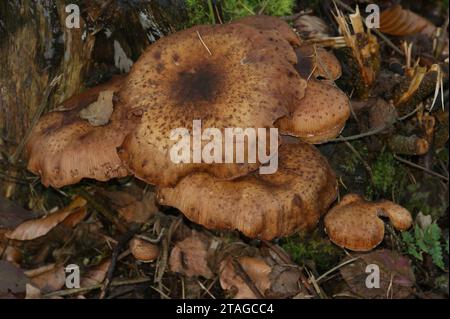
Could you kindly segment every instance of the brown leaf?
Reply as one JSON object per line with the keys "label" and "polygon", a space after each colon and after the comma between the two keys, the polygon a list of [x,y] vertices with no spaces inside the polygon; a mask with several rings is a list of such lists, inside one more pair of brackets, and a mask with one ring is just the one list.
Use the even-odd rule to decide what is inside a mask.
{"label": "brown leaf", "polygon": [[299,285],[300,271],[297,267],[292,267],[284,262],[280,264],[270,257],[253,257],[245,256],[238,258],[233,264],[231,255],[223,260],[221,264],[220,281],[222,288],[229,291],[233,294],[235,299],[251,298],[252,299],[261,297],[266,298],[286,298],[291,297],[299,293],[300,289]]}
{"label": "brown leaf", "polygon": [[26,284],[26,294],[25,299],[41,299],[42,295],[40,289],[30,284]]}
{"label": "brown leaf", "polygon": [[29,219],[35,218],[38,214],[32,211],[27,210],[13,202],[3,197],[0,197],[0,229],[4,228],[8,229],[12,229],[16,227],[20,224]]}
{"label": "brown leaf", "polygon": [[144,223],[149,220],[149,218],[153,216],[158,210],[155,203],[155,194],[152,192],[147,192],[141,200],[137,200],[123,207],[117,209],[122,218],[126,221],[130,223]]}
{"label": "brown leaf", "polygon": [[29,280],[25,275],[22,269],[7,261],[0,260],[0,299],[7,298],[16,298],[16,294],[24,294],[26,289],[25,287]]}
{"label": "brown leaf", "polygon": [[80,209],[69,215],[62,223],[64,225],[68,227],[72,228],[79,224],[80,222],[84,220],[87,215],[88,212],[87,209]]}
{"label": "brown leaf", "polygon": [[[257,295],[249,285],[243,273],[233,265],[232,258],[231,256],[221,262],[220,283],[224,290],[230,290],[234,295],[234,299],[258,299]],[[238,259],[237,261],[253,283],[261,295],[264,296],[265,292],[270,288],[271,284],[269,277],[272,269],[262,258],[249,257],[245,256]]]}
{"label": "brown leaf", "polygon": [[12,245],[7,245],[2,254],[2,250],[0,247],[0,255],[3,255],[3,259],[9,261],[13,263],[18,264],[22,261],[22,251],[16,247]]}
{"label": "brown leaf", "polygon": [[[365,254],[360,254],[353,256],[346,257],[343,262],[357,256],[359,259],[341,268],[340,272],[342,276],[352,292],[364,298],[388,299],[402,299],[411,297],[415,281],[415,277],[409,259],[393,251],[385,249],[381,249]],[[365,281],[371,272],[366,273],[366,267],[369,265],[375,265],[379,267],[380,279],[380,288],[368,288]]]}
{"label": "brown leaf", "polygon": [[157,211],[154,192],[148,191],[143,194],[141,189],[133,189],[133,188],[126,191],[116,191],[100,192],[105,196],[106,196],[114,209],[116,209],[122,218],[129,223],[139,223],[141,224],[147,222]]}
{"label": "brown leaf", "polygon": [[192,235],[177,243],[176,243],[171,252],[169,260],[170,271],[177,272],[189,277],[197,276],[201,276],[208,279],[213,277],[214,275],[208,264],[208,250],[210,243],[209,239],[204,235],[194,231],[193,230]]}
{"label": "brown leaf", "polygon": [[395,5],[383,11],[380,16],[380,31],[391,35],[400,36],[404,36],[419,33],[423,34],[427,36],[432,37],[436,30],[436,26],[432,23],[423,17],[409,10],[401,8],[401,5]]}
{"label": "brown leaf", "polygon": [[31,240],[45,235],[56,226],[65,220],[69,216],[74,213],[78,213],[81,211],[86,210],[86,200],[80,197],[78,197],[73,200],[71,204],[64,208],[54,213],[40,219],[30,220],[25,222],[21,224],[10,233],[6,234],[6,238],[17,240]]}
{"label": "brown leaf", "polygon": [[32,284],[42,292],[47,293],[55,291],[60,289],[64,286],[65,282],[65,271],[63,265],[50,264],[38,268],[26,271],[25,273],[30,279]]}
{"label": "brown leaf", "polygon": [[80,285],[82,286],[80,287],[88,287],[93,286],[99,284],[103,282],[106,276],[109,267],[111,262],[111,259],[107,259],[96,266],[88,270],[86,274],[82,277]]}

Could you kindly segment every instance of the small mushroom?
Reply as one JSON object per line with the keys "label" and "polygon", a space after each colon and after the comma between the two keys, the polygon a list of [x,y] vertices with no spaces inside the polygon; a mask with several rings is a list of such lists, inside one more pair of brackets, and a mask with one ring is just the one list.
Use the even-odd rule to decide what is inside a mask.
{"label": "small mushroom", "polygon": [[376,202],[370,202],[365,200],[360,196],[356,194],[348,194],[338,204],[329,211],[324,220],[325,225],[325,229],[331,241],[341,247],[356,251],[370,251],[381,243],[384,237],[385,228],[383,220],[379,217],[387,217],[390,221],[395,229],[400,230],[406,230],[411,227],[413,221],[411,215],[408,210],[399,205],[387,200]]}
{"label": "small mushroom", "polygon": [[189,219],[210,229],[218,229],[239,230],[248,237],[265,239],[270,240],[276,237],[289,235],[300,229],[307,229],[315,226],[320,217],[336,197],[336,180],[335,175],[325,159],[314,146],[301,142],[295,144],[282,144],[279,149],[279,167],[276,173],[268,175],[261,175],[254,173],[232,181],[226,181],[220,180],[206,173],[194,173],[184,178],[174,187],[160,188],[157,193],[157,199],[160,204],[178,208]]}
{"label": "small mushroom", "polygon": [[[51,112],[43,116],[32,131],[27,144],[28,162],[28,168],[31,172],[41,175],[41,180],[44,185],[58,187],[76,183],[85,178],[91,178],[101,181],[105,181],[115,177],[122,177],[128,174],[117,153],[116,148],[122,144],[124,138],[128,131],[128,120],[124,106],[121,102],[114,99],[111,94],[102,94],[102,92],[117,92],[123,81],[124,77],[118,77],[105,84],[98,86],[72,98],[63,103],[64,110]],[[108,121],[103,118],[98,123],[98,117],[94,116],[92,109],[88,112],[82,112],[98,101],[99,97],[103,99],[106,95],[114,100],[106,103],[113,103],[113,111]],[[83,119],[83,114],[88,117]],[[110,112],[108,107],[106,112]]]}
{"label": "small mushroom", "polygon": [[155,260],[159,255],[160,251],[158,246],[138,237],[134,237],[129,243],[129,247],[132,254],[138,261],[145,262],[150,262]]}
{"label": "small mushroom", "polygon": [[291,135],[301,138],[303,141],[316,144],[323,143],[339,135],[345,125],[346,121],[350,115],[350,102],[347,96],[337,87],[324,81],[310,80],[308,84],[304,98],[300,101],[292,115],[284,117],[278,120],[276,124],[283,134]]}
{"label": "small mushroom", "polygon": [[192,155],[189,163],[173,163],[169,154],[172,147],[177,141],[169,139],[172,131],[177,128],[185,128],[192,134],[194,120],[201,120],[202,128],[215,128],[223,132],[226,127],[251,128],[272,127],[276,119],[286,115],[294,109],[304,94],[306,83],[295,70],[296,56],[294,51],[287,41],[273,33],[259,30],[242,22],[212,26],[197,26],[171,35],[161,39],[149,48],[134,65],[120,94],[121,98],[135,110],[141,110],[143,114],[140,124],[128,135],[123,144],[120,155],[127,167],[139,178],[149,183],[164,186],[173,186],[183,177],[195,171],[203,171],[222,179],[230,179],[245,175],[259,166],[261,163],[210,163],[194,162]]}

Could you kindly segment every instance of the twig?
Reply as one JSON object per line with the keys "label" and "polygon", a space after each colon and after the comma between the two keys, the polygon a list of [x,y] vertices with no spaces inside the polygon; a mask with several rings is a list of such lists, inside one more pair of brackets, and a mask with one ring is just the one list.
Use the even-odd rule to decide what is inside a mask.
{"label": "twig", "polygon": [[2,172],[0,172],[0,179],[2,179],[8,182],[15,183],[23,185],[27,185],[29,184],[28,182],[13,176],[6,174]]}
{"label": "twig", "polygon": [[355,135],[346,137],[342,136],[339,137],[331,140],[328,142],[343,142],[350,141],[373,135],[375,135],[381,132],[390,126],[386,125],[383,125],[383,126],[375,128],[375,129],[362,133]]}
{"label": "twig", "polygon": [[197,282],[202,289],[213,299],[216,299],[216,297],[210,292],[208,288],[206,288],[200,280],[197,280]]}
{"label": "twig", "polygon": [[271,0],[266,0],[261,7],[257,14],[260,15],[262,15],[268,4]]}
{"label": "twig", "polygon": [[157,288],[153,286],[149,286],[156,291],[162,296],[167,299],[171,299],[170,296],[169,296],[160,289]]}
{"label": "twig", "polygon": [[250,289],[255,295],[258,299],[263,299],[264,297],[250,277],[242,266],[239,262],[239,261],[232,258],[232,264],[234,268],[238,274],[244,281]]}
{"label": "twig", "polygon": [[41,103],[38,108],[32,119],[31,123],[23,138],[16,149],[14,153],[9,160],[11,164],[16,164],[17,160],[21,155],[25,146],[29,139],[31,132],[36,125],[45,109],[47,105],[49,97],[53,90],[62,78],[62,75],[59,75],[54,78],[46,89],[43,96]]}
{"label": "twig", "polygon": [[[42,297],[47,298],[57,296],[66,296],[83,293],[102,288],[104,284],[97,284],[92,286],[79,288],[61,290],[49,293],[42,296]],[[110,285],[113,287],[128,285],[133,285],[142,283],[151,282],[151,278],[143,277],[145,278],[139,278],[128,280],[116,280],[112,281]]]}
{"label": "twig", "polygon": [[343,141],[346,145],[354,154],[362,163],[369,175],[372,182],[373,184],[373,173],[371,168],[368,163],[364,160],[359,152],[354,148],[352,144],[347,141]]}
{"label": "twig", "polygon": [[332,140],[328,141],[329,143],[334,142],[344,142],[359,139],[361,138],[370,136],[375,135],[389,128],[395,124],[395,123],[400,122],[408,118],[416,113],[419,109],[423,107],[422,103],[411,112],[403,116],[396,119],[390,123],[388,123],[385,125],[376,128],[372,130],[355,135],[344,137],[346,136],[341,136]]}
{"label": "twig", "polygon": [[122,237],[118,242],[114,248],[111,259],[111,262],[108,268],[105,281],[100,295],[100,299],[102,299],[108,294],[111,284],[114,272],[120,252],[123,248],[133,236],[135,233],[135,231],[131,230],[124,235]]}
{"label": "twig", "polygon": [[[181,217],[172,221],[171,225],[169,227],[167,234],[162,241],[161,245],[162,247],[162,252],[158,260],[158,264],[155,273],[155,283],[158,283],[159,288],[162,292],[163,283],[162,285],[162,279],[166,270],[168,261],[169,253],[169,248],[172,236],[182,221]],[[162,294],[161,295],[162,297],[166,297]]]}
{"label": "twig", "polygon": [[202,38],[198,30],[197,33],[197,34],[202,44],[206,49],[208,51],[209,55],[213,55],[212,54],[210,50],[205,43]]}
{"label": "twig", "polygon": [[437,177],[443,179],[448,182],[449,180],[449,178],[445,176],[431,170],[425,167],[424,167],[398,156],[399,155],[394,154],[394,158],[403,163],[411,166],[418,169],[422,170],[427,173],[429,174]]}
{"label": "twig", "polygon": [[166,229],[164,227],[156,238],[154,239],[146,236],[144,235],[136,235],[136,237],[144,240],[151,243],[156,244],[160,242],[162,237],[164,234]]}
{"label": "twig", "polygon": [[360,257],[355,257],[353,258],[348,260],[338,265],[327,271],[323,274],[319,276],[316,280],[317,283],[327,276],[340,268],[357,260]]}

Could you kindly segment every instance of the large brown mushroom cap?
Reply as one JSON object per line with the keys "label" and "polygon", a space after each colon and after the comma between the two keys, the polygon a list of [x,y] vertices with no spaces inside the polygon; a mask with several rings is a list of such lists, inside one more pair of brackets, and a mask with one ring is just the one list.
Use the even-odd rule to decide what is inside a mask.
{"label": "large brown mushroom cap", "polygon": [[222,131],[226,127],[251,128],[272,127],[275,120],[291,111],[303,96],[306,83],[298,74],[293,67],[296,61],[295,53],[286,40],[270,36],[253,27],[240,23],[212,26],[199,26],[173,34],[160,40],[149,48],[134,65],[126,85],[121,91],[121,96],[129,106],[136,110],[142,110],[143,114],[140,125],[127,137],[122,147],[121,157],[135,175],[149,183],[166,186],[175,184],[179,179],[193,171],[204,171],[223,179],[235,178],[257,168],[259,164],[226,164],[184,163],[174,164],[171,160],[169,154],[171,147],[177,142],[169,139],[172,130],[178,128],[186,128],[192,133],[192,120],[202,120],[202,128],[216,128]]}
{"label": "large brown mushroom cap", "polygon": [[374,248],[380,244],[384,237],[384,221],[379,217],[387,217],[396,229],[401,230],[405,230],[412,226],[412,218],[409,212],[404,208],[390,201],[370,202],[366,201],[358,195],[354,194],[349,194],[344,197],[341,202],[331,209],[324,219],[326,231],[332,242],[339,246],[356,251],[368,251]]}
{"label": "large brown mushroom cap", "polygon": [[124,107],[117,99],[113,98],[113,111],[108,123],[104,125],[93,125],[87,120],[81,118],[80,113],[96,101],[102,92],[110,91],[117,92],[123,81],[123,77],[118,77],[106,84],[98,86],[72,98],[63,103],[64,111],[51,112],[43,116],[32,131],[27,146],[27,152],[29,157],[28,169],[32,172],[41,176],[42,183],[47,186],[60,187],[78,182],[83,178],[92,178],[103,182],[112,178],[126,176],[128,172],[121,162],[116,150],[122,143],[127,131],[127,122]]}
{"label": "large brown mushroom cap", "polygon": [[334,200],[336,196],[336,182],[335,175],[329,166],[325,158],[312,146],[305,143],[281,145],[279,149],[279,167],[276,173],[268,175],[251,174],[233,181],[221,181],[205,173],[197,173],[187,176],[178,183],[176,187],[159,189],[157,199],[161,204],[176,207],[189,219],[208,228],[217,229],[239,230],[248,237],[259,238],[270,240],[276,237],[289,235],[299,229],[307,229],[315,226],[321,215]]}
{"label": "large brown mushroom cap", "polygon": [[325,142],[339,135],[350,115],[350,102],[347,96],[337,87],[324,81],[310,80],[309,79],[304,98],[300,100],[295,111],[289,116],[283,117],[277,121],[277,125],[283,134],[292,135],[298,137],[307,142],[317,144]]}

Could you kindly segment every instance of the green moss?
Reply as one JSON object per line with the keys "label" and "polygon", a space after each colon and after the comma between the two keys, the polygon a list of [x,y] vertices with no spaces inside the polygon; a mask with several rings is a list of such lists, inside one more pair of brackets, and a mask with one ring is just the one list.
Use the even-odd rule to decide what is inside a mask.
{"label": "green moss", "polygon": [[186,6],[188,10],[189,20],[189,26],[197,25],[202,24],[214,23],[214,16],[210,10],[207,2],[208,0],[186,0]]}
{"label": "green moss", "polygon": [[[275,1],[271,0],[227,0],[222,2],[222,11],[224,20],[229,21],[241,17],[263,13],[267,15],[279,16],[292,14],[295,4],[295,0],[279,0]],[[214,1],[210,0],[186,0],[186,6],[188,10],[190,19],[189,25],[216,23],[214,16],[214,9],[213,5]]]}
{"label": "green moss", "polygon": [[395,183],[398,166],[396,161],[391,152],[383,152],[377,159],[374,163],[372,168],[373,172],[373,179],[374,185],[380,192],[386,193],[391,190]]}
{"label": "green moss", "polygon": [[368,185],[366,189],[366,197],[370,199],[376,199],[380,197],[390,198],[395,200],[404,196],[406,188],[407,180],[406,171],[402,164],[398,162],[390,151],[384,150],[372,163],[371,167],[373,176],[373,185]]}
{"label": "green moss", "polygon": [[343,255],[343,252],[329,241],[321,236],[317,230],[311,235],[300,234],[283,239],[281,245],[296,263],[303,264],[314,262],[316,269],[319,273],[323,273],[336,265]]}

